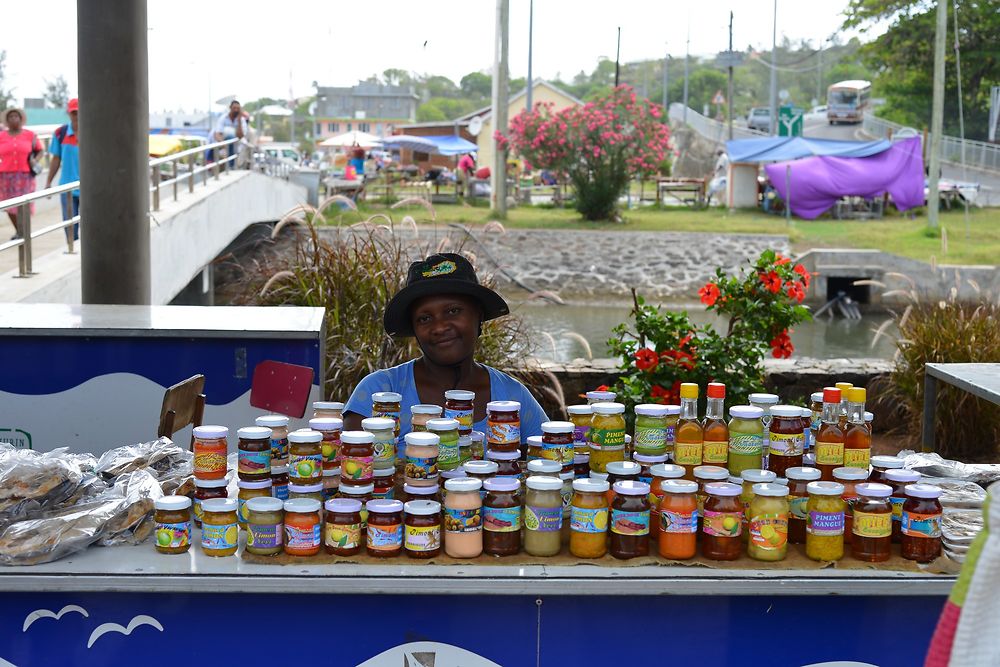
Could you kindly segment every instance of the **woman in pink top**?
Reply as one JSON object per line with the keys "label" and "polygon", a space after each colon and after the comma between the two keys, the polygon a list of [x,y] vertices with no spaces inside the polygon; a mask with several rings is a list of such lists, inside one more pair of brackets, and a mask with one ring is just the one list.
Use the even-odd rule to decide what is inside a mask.
{"label": "woman in pink top", "polygon": [[[23,128],[26,117],[24,111],[18,108],[10,108],[5,113],[3,119],[7,129],[0,132],[0,201],[18,197],[35,191],[35,178],[30,161],[43,150],[41,143],[35,134]],[[18,238],[17,209],[8,209],[7,213],[14,227],[15,235],[11,238]]]}

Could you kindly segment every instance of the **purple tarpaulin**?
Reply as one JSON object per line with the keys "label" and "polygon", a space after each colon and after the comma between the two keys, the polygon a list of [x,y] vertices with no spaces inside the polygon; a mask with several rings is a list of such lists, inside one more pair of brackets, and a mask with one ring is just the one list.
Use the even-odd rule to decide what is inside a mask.
{"label": "purple tarpaulin", "polygon": [[894,143],[888,150],[872,156],[860,158],[816,157],[765,165],[765,169],[773,186],[785,201],[789,201],[786,185],[786,170],[791,192],[790,205],[792,213],[804,219],[814,219],[830,208],[843,196],[877,197],[888,191],[899,211],[924,205],[924,172],[920,137],[913,137]]}

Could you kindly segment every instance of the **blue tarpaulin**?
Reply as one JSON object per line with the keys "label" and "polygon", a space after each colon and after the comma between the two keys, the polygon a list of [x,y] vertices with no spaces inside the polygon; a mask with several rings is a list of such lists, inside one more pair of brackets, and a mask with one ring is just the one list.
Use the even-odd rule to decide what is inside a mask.
{"label": "blue tarpaulin", "polygon": [[730,163],[763,162],[773,162],[794,160],[806,157],[819,156],[854,157],[867,157],[884,152],[892,146],[891,142],[884,140],[861,142],[824,139],[814,139],[799,137],[762,137],[756,138],[732,140],[725,143]]}
{"label": "blue tarpaulin", "polygon": [[441,135],[439,136],[427,136],[423,137],[434,142],[438,149],[438,154],[450,156],[478,151],[478,146],[475,144],[455,135]]}

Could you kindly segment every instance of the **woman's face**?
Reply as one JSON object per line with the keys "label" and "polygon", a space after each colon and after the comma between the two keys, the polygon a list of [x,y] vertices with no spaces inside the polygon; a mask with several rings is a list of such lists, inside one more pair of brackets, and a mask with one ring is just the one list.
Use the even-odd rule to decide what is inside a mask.
{"label": "woman's face", "polygon": [[424,355],[432,362],[441,365],[454,365],[474,355],[482,316],[479,304],[472,298],[460,295],[439,295],[424,297],[416,301],[411,308],[411,320],[415,336]]}
{"label": "woman's face", "polygon": [[7,114],[6,119],[6,123],[10,131],[16,132],[20,130],[23,122],[22,115],[18,112],[14,111]]}

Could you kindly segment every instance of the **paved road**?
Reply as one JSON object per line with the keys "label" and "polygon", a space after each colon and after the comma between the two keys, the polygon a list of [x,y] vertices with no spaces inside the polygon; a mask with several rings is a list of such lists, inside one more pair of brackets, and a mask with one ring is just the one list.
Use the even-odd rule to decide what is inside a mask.
{"label": "paved road", "polygon": [[[37,201],[32,219],[32,228],[36,230],[55,223],[61,220],[61,208],[59,197],[55,196]],[[58,250],[65,251],[67,247],[64,232],[57,231],[33,240],[33,257],[37,259],[44,255]],[[15,248],[0,253],[0,275],[18,268],[18,252]],[[7,240],[14,230],[5,212],[0,220],[1,239]],[[43,189],[45,185],[45,175],[38,176],[36,189]],[[74,249],[78,252],[80,247],[78,243]]]}

